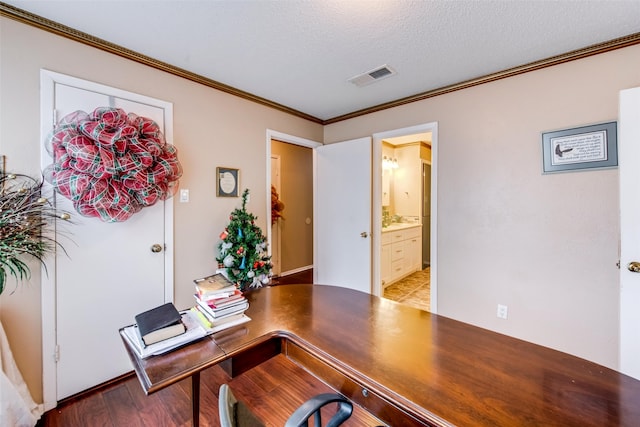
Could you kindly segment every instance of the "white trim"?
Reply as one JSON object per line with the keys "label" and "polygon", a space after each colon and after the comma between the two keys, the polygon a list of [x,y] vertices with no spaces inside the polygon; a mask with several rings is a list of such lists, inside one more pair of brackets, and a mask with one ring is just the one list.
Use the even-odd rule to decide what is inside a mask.
{"label": "white trim", "polygon": [[[55,84],[64,84],[157,107],[164,110],[164,134],[166,142],[173,144],[173,103],[130,92],[47,70],[41,68],[40,77],[41,142],[45,140],[56,120],[54,109],[55,104],[54,93]],[[41,291],[43,380],[43,398],[45,411],[53,409],[57,406],[57,383],[55,355],[57,329],[56,320],[56,290],[55,286],[56,268],[55,259],[53,255],[42,267]],[[173,204],[173,197],[164,202],[165,265],[164,278],[164,293],[166,302],[172,302],[174,298],[174,247],[173,224],[174,219]],[[45,168],[51,160],[42,142],[41,149],[41,168]],[[52,191],[51,186],[44,181],[43,188],[47,191]]]}
{"label": "white trim", "polygon": [[[271,223],[271,180],[271,157],[272,153],[271,148],[271,143],[272,139],[288,143],[313,149],[323,145],[322,143],[299,137],[287,134],[270,129],[266,129],[266,205],[267,235],[268,251],[268,255],[271,255],[272,234],[270,225]],[[315,182],[315,163],[314,161],[313,174],[313,181]],[[315,195],[314,197],[314,215],[315,213]],[[314,252],[314,263],[315,261],[315,250]],[[315,184],[314,185],[314,193],[315,191]]]}
{"label": "white trim", "polygon": [[295,274],[311,269],[315,268],[314,267],[313,265],[308,265],[284,272],[280,273],[278,277],[283,277]]}
{"label": "white trim", "polygon": [[437,313],[437,203],[438,127],[438,122],[432,122],[373,134],[373,150],[372,154],[373,170],[372,225],[373,251],[373,270],[372,275],[374,295],[381,296],[380,269],[380,251],[382,215],[381,209],[382,203],[381,197],[382,179],[381,165],[382,161],[382,140],[402,136],[430,132],[432,136],[431,149],[431,172],[432,176],[431,183],[431,237],[430,241],[431,251],[430,263],[431,267],[430,301],[430,309],[431,313]]}
{"label": "white trim", "polygon": [[283,133],[269,129],[267,129],[267,141],[270,146],[270,140],[275,139],[284,142],[306,147],[312,148],[316,148],[323,145],[322,143],[315,141]]}
{"label": "white trim", "polygon": [[[281,228],[280,221],[276,219],[275,223],[272,223],[272,209],[270,196],[267,200],[268,221],[267,226],[272,234],[272,240],[268,242],[268,252],[271,256],[272,266],[274,275],[280,275],[282,267],[281,264]],[[270,173],[274,168],[274,160],[275,162],[275,169],[278,175],[275,183],[272,174],[271,176],[271,185],[269,187],[269,192],[272,186],[274,186],[278,192],[281,192],[281,156],[278,154],[271,154],[270,158],[271,160],[269,169]],[[273,245],[273,239],[274,227],[275,229],[275,245]],[[274,247],[277,249],[274,252]]]}
{"label": "white trim", "polygon": [[[41,283],[42,348],[43,402],[45,411],[51,410],[57,406],[56,383],[57,379],[55,355],[56,347],[56,309],[57,305],[55,288],[56,262],[47,261],[46,272],[42,266]],[[41,70],[40,80],[41,99],[40,104],[41,112],[40,129],[41,141],[44,141],[44,136],[48,134],[55,119],[54,104],[54,92],[55,76],[45,70]],[[41,153],[41,167],[45,168],[44,161],[46,153]],[[43,187],[50,191],[51,187],[44,180]],[[41,146],[41,152],[45,151]]]}

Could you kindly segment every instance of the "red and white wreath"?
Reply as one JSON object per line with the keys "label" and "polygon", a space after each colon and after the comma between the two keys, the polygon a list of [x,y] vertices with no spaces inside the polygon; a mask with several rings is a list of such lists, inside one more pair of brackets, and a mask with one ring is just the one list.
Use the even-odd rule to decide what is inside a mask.
{"label": "red and white wreath", "polygon": [[126,112],[119,108],[99,107],[89,114],[83,111],[77,111],[62,118],[47,141],[47,149],[55,161],[45,169],[45,176],[58,192],[73,202],[74,207],[82,216],[97,217],[106,222],[123,222],[144,208],[171,197],[175,192],[182,169],[177,157],[177,149],[166,142],[160,128],[153,120]]}

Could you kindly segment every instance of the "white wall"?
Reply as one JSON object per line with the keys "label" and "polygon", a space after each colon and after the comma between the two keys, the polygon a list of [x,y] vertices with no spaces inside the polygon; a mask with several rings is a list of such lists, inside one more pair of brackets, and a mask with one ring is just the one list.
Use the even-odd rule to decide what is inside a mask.
{"label": "white wall", "polygon": [[[325,126],[325,142],[334,142],[429,122],[438,122],[438,197],[438,309],[440,314],[567,352],[616,369],[618,362],[618,249],[619,233],[617,169],[542,175],[541,132],[616,120],[619,90],[640,85],[640,45],[595,56]],[[499,303],[509,307],[509,320],[497,319],[496,310]]]}

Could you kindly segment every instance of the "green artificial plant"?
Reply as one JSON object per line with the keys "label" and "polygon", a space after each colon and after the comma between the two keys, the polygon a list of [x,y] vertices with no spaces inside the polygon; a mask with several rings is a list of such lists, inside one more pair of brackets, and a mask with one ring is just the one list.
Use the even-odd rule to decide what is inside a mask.
{"label": "green artificial plant", "polygon": [[25,175],[0,172],[0,295],[5,290],[8,274],[20,281],[30,278],[30,269],[27,263],[29,255],[44,264],[44,258],[48,253],[52,252],[59,243],[48,233],[52,228],[56,218],[66,220],[70,219],[70,215],[66,213],[58,213],[50,201],[42,196],[42,182]]}

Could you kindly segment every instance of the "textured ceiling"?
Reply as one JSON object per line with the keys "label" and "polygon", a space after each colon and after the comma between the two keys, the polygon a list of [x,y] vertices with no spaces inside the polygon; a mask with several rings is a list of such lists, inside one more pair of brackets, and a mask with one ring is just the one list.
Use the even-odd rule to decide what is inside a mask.
{"label": "textured ceiling", "polygon": [[[8,4],[178,67],[324,120],[525,64],[621,37],[640,32],[640,1],[487,1],[321,0],[301,1],[159,0],[155,1],[79,0],[31,1],[9,0]],[[349,78],[385,64],[395,68],[396,75],[360,88],[348,82]]]}

